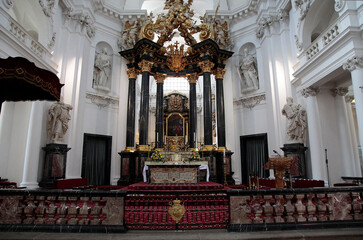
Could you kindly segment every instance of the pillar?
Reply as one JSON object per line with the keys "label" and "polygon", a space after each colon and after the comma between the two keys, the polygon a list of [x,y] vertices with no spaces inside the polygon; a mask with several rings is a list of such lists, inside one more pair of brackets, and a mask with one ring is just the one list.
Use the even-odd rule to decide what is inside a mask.
{"label": "pillar", "polygon": [[339,134],[340,142],[342,156],[341,157],[341,176],[346,176],[351,177],[355,176],[355,162],[353,150],[353,145],[351,139],[349,125],[349,120],[347,116],[346,105],[345,100],[345,96],[348,92],[348,88],[344,87],[339,87],[337,88],[331,89],[332,93],[335,98],[336,109],[337,113],[338,129],[337,129]]}
{"label": "pillar", "polygon": [[145,60],[142,60],[139,64],[140,69],[141,67],[142,75],[141,93],[140,106],[139,131],[139,145],[138,150],[143,151],[147,151],[149,150],[148,143],[148,125],[149,103],[149,79],[151,68],[153,64],[153,62]]}
{"label": "pillar", "polygon": [[326,160],[324,153],[322,136],[318,105],[316,97],[320,89],[310,87],[302,90],[302,94],[307,100],[307,104],[306,106],[308,125],[309,140],[311,169],[312,173],[312,178],[318,180],[323,180],[328,181],[328,179],[325,158]]}
{"label": "pillar", "polygon": [[135,89],[137,75],[140,74],[138,70],[134,68],[129,68],[128,70],[127,68],[127,73],[129,80],[128,95],[127,116],[126,145],[125,152],[131,152],[135,151],[135,101],[136,95],[135,97],[136,92]]}
{"label": "pillar", "polygon": [[355,57],[348,59],[346,63],[344,64],[343,65],[343,69],[351,72],[351,76],[354,96],[355,102],[356,113],[358,128],[358,134],[359,138],[360,146],[362,146],[363,140],[363,56],[355,56]]}
{"label": "pillar", "polygon": [[25,187],[31,188],[35,188],[39,187],[38,182],[38,176],[39,164],[41,156],[41,145],[43,121],[43,117],[44,113],[43,110],[44,106],[44,102],[33,102],[31,109],[29,126],[28,130],[24,164],[23,173],[23,178],[20,186]]}
{"label": "pillar", "polygon": [[213,139],[212,118],[212,108],[211,87],[211,70],[214,65],[210,60],[205,60],[201,62],[200,61],[199,65],[203,73],[203,103],[204,125],[204,145],[202,150],[205,151],[211,151],[214,149],[213,146]]}
{"label": "pillar", "polygon": [[197,137],[198,139],[197,132],[197,109],[196,88],[196,83],[199,77],[197,73],[193,73],[191,74],[187,74],[187,80],[188,78],[190,88],[189,93],[189,138],[188,140],[190,149],[194,149],[198,148],[197,143]]}
{"label": "pillar", "polygon": [[222,68],[217,68],[215,72],[216,80],[216,89],[217,117],[217,128],[218,146],[218,150],[221,151],[225,151],[226,149],[225,118],[225,112],[224,99],[223,78],[226,70]]}
{"label": "pillar", "polygon": [[163,105],[163,84],[166,77],[166,74],[156,73],[154,77],[157,83],[157,87],[156,106],[156,116],[155,137],[155,148],[159,150],[163,148],[163,116],[164,112]]}

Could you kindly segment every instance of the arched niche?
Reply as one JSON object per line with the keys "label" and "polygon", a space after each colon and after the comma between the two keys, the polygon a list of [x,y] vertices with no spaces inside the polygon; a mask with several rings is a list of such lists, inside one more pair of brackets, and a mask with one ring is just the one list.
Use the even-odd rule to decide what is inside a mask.
{"label": "arched niche", "polygon": [[20,0],[14,0],[14,7],[9,10],[10,16],[20,24],[29,34],[32,38],[40,43],[46,47],[49,42],[49,33],[53,33],[50,29],[50,24],[47,18],[44,14],[38,0],[26,0],[28,1]]}
{"label": "arched niche", "polygon": [[[258,74],[257,61],[256,48],[254,44],[250,42],[243,44],[239,50],[239,54],[238,65],[237,71],[240,83],[240,87],[242,95],[243,94],[247,94],[258,90],[260,85]],[[248,71],[252,71],[254,69],[257,78],[253,83],[251,78],[246,75]],[[246,53],[249,57],[249,61],[254,60],[254,63],[248,64],[248,69],[245,68],[247,64],[246,62],[242,68],[242,64],[244,63],[246,57]]]}
{"label": "arched niche", "polygon": [[112,84],[112,76],[113,54],[113,50],[111,46],[107,43],[105,42],[99,42],[96,46],[93,73],[92,86],[95,90],[100,91],[109,92],[111,88]]}
{"label": "arched niche", "polygon": [[310,7],[308,12],[302,24],[301,38],[303,45],[303,49],[306,49],[324,30],[338,18],[338,14],[339,13],[335,12],[334,6],[335,2],[333,1],[326,0],[322,1],[314,1]]}

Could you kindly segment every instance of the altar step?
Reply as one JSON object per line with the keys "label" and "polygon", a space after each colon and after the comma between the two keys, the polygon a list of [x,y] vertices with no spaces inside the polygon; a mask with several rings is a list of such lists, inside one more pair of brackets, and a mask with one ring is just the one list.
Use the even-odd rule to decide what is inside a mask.
{"label": "altar step", "polygon": [[[227,194],[223,190],[223,184],[219,190],[203,192],[197,191],[194,193],[189,191],[186,193],[180,190],[175,190],[171,192],[156,192],[128,193],[125,199],[125,224],[128,229],[136,229],[151,230],[149,229],[163,230],[196,229],[226,228],[229,221],[229,202]],[[176,199],[180,200],[179,208],[184,208],[185,212],[177,223],[168,211],[173,205]],[[172,186],[166,186],[162,187],[158,185],[161,189]],[[203,186],[213,186],[213,184],[206,184]],[[189,189],[182,188],[184,191]],[[175,184],[173,187],[177,187]]]}
{"label": "altar step", "polygon": [[124,188],[122,188],[122,190],[133,191],[148,191],[146,190],[155,191],[160,191],[181,190],[196,191],[201,190],[228,190],[231,188],[226,187],[221,184],[220,184],[213,182],[201,182],[198,184],[150,184],[146,182],[140,182],[138,183],[132,184]]}

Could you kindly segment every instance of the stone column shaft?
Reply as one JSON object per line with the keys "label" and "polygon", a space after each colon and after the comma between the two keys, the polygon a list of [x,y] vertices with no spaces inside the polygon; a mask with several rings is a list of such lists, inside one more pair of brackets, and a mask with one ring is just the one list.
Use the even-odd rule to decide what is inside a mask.
{"label": "stone column shaft", "polygon": [[318,106],[316,96],[320,90],[311,88],[303,89],[303,96],[307,98],[307,104],[306,108],[307,114],[308,128],[310,147],[310,158],[312,173],[312,178],[318,180],[323,180],[328,181],[326,164],[325,159],[324,153],[324,149],[322,149],[323,143],[321,132],[320,118],[318,112]]}
{"label": "stone column shaft", "polygon": [[155,137],[155,148],[163,148],[163,112],[164,114],[163,107],[163,83],[166,77],[166,74],[162,74],[158,73],[153,77],[156,79],[157,85],[156,107],[156,116]]}
{"label": "stone column shaft", "polygon": [[203,102],[204,124],[204,150],[209,151],[213,150],[213,136],[212,115],[212,108],[211,87],[211,70],[214,65],[211,61],[207,60],[206,60],[202,62],[201,61],[200,66],[203,72]]}
{"label": "stone column shaft", "polygon": [[138,72],[139,71],[134,68],[130,68],[132,69],[127,69],[127,73],[129,78],[128,97],[127,116],[127,122],[126,143],[126,147],[125,151],[134,151],[135,149],[135,106],[136,92],[135,85]]}
{"label": "stone column shaft", "polygon": [[139,64],[142,71],[141,97],[140,100],[140,108],[139,129],[139,150],[144,151],[148,150],[148,133],[149,101],[149,83],[150,71],[153,63],[149,61],[143,60]]}
{"label": "stone column shaft", "polygon": [[224,69],[218,68],[216,71],[216,87],[217,115],[217,123],[218,149],[221,150],[225,149],[226,147],[225,125],[225,112],[224,99],[223,78],[225,71]]}
{"label": "stone column shaft", "polygon": [[196,83],[199,77],[197,73],[192,73],[194,74],[188,74],[187,76],[189,83],[190,88],[189,93],[189,138],[188,140],[189,144],[189,148],[197,148],[197,120],[197,109],[196,88]]}

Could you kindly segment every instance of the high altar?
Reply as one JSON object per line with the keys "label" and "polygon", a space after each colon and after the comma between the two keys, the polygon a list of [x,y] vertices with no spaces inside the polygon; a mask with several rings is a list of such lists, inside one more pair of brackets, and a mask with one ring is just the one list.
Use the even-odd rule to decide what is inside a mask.
{"label": "high altar", "polygon": [[[148,162],[153,151],[174,152],[185,152],[189,155],[191,151],[199,151],[202,159],[208,167],[211,180],[222,184],[233,183],[231,168],[231,158],[232,152],[227,149],[225,137],[225,120],[223,86],[226,60],[234,53],[223,49],[228,47],[229,42],[228,27],[217,34],[216,29],[204,19],[199,26],[192,18],[194,13],[190,8],[189,3],[185,4],[181,1],[176,1],[164,6],[168,11],[168,15],[159,15],[154,23],[151,17],[140,29],[130,23],[125,25],[124,33],[131,38],[135,37],[135,43],[131,49],[125,50],[119,53],[127,60],[127,72],[129,79],[126,147],[121,153],[121,176],[118,182],[119,185],[127,185],[138,182],[143,181],[143,171]],[[149,86],[150,76],[153,76],[157,83],[155,135],[154,133],[155,146],[153,149],[148,141],[149,103]],[[175,92],[164,97],[163,84],[166,77],[184,77],[189,81],[190,91],[188,96]],[[196,100],[196,83],[201,75],[203,80],[203,135],[204,142],[197,144],[198,135]],[[135,145],[135,84],[138,74],[142,75],[139,123],[139,143]],[[213,122],[211,84],[211,74],[215,74],[216,84],[217,146],[213,139]],[[176,42],[166,46],[165,43],[172,41],[174,34],[174,30],[178,30],[185,43],[181,44]],[[201,42],[197,42],[193,37],[194,33],[199,33]],[[139,33],[129,36],[132,29],[138,29]],[[168,165],[159,163],[159,166]],[[154,42],[157,35],[158,39]]]}

